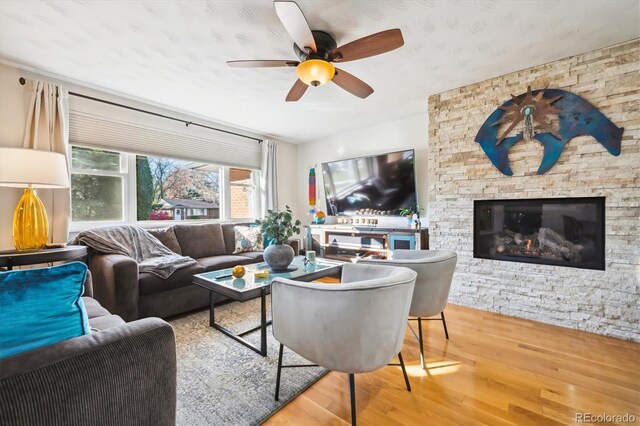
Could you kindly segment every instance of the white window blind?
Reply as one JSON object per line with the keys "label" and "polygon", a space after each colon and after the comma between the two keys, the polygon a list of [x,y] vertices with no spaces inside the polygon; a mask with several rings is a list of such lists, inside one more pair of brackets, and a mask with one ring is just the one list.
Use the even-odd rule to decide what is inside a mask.
{"label": "white window blind", "polygon": [[261,148],[259,143],[254,140],[194,126],[187,126],[183,123],[77,97],[69,96],[69,144],[141,154],[145,154],[177,159],[223,165],[259,169],[261,162]]}

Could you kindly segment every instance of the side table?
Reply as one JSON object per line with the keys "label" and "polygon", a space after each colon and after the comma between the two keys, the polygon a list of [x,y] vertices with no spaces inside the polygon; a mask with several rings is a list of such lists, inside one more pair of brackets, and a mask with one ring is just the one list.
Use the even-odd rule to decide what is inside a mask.
{"label": "side table", "polygon": [[12,270],[16,266],[32,265],[37,264],[63,261],[80,260],[84,260],[87,255],[87,247],[79,245],[70,245],[65,247],[26,251],[8,250],[4,251],[0,251],[0,268],[4,267],[8,270]]}

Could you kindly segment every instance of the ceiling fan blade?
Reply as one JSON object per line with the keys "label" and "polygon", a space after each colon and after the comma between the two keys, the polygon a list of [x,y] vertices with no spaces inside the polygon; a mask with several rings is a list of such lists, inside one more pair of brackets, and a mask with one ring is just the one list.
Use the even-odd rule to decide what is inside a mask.
{"label": "ceiling fan blade", "polygon": [[227,61],[227,65],[234,68],[252,68],[275,67],[296,67],[299,63],[298,61],[282,60],[237,60],[233,61]]}
{"label": "ceiling fan blade", "polygon": [[369,86],[369,85],[358,78],[340,69],[336,68],[336,73],[331,81],[333,82],[343,89],[354,95],[364,99],[373,93],[374,89]]}
{"label": "ceiling fan blade", "polygon": [[277,14],[283,25],[295,43],[304,52],[306,47],[310,48],[313,52],[317,51],[316,43],[311,30],[304,15],[298,5],[292,1],[274,1],[274,6]]}
{"label": "ceiling fan blade", "polygon": [[391,29],[370,35],[338,47],[331,52],[331,57],[334,62],[346,62],[365,58],[385,53],[403,46],[404,42],[400,29]]}
{"label": "ceiling fan blade", "polygon": [[291,89],[287,95],[286,100],[288,102],[294,102],[299,100],[304,94],[307,90],[308,86],[299,79],[294,83]]}

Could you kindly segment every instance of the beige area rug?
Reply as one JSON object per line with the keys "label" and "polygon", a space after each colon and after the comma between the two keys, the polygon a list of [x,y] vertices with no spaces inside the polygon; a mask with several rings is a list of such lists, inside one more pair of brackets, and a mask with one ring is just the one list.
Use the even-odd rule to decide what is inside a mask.
{"label": "beige area rug", "polygon": [[[274,400],[279,343],[273,338],[270,325],[268,329],[268,355],[263,357],[209,326],[209,311],[207,310],[176,318],[170,321],[175,330],[177,345],[177,425],[182,426],[215,425],[257,425],[326,374],[326,370],[318,367],[283,369],[279,403]],[[233,302],[216,308],[216,321],[236,332],[247,329],[259,324],[259,298],[245,303]],[[282,364],[303,364],[309,362],[286,348]],[[253,344],[259,346],[260,332],[256,331],[244,337]],[[270,305],[268,305],[268,315],[270,318]]]}

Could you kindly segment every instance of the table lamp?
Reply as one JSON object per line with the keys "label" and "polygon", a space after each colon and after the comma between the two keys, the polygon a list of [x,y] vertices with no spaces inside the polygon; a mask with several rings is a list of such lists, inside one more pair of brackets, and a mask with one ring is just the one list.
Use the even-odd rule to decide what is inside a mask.
{"label": "table lamp", "polygon": [[0,148],[0,186],[24,188],[24,193],[17,205],[13,217],[13,224],[12,235],[15,248],[20,251],[41,249],[47,244],[49,235],[49,224],[45,207],[33,188],[69,188],[69,179],[65,156],[59,153],[31,149],[9,148]]}

